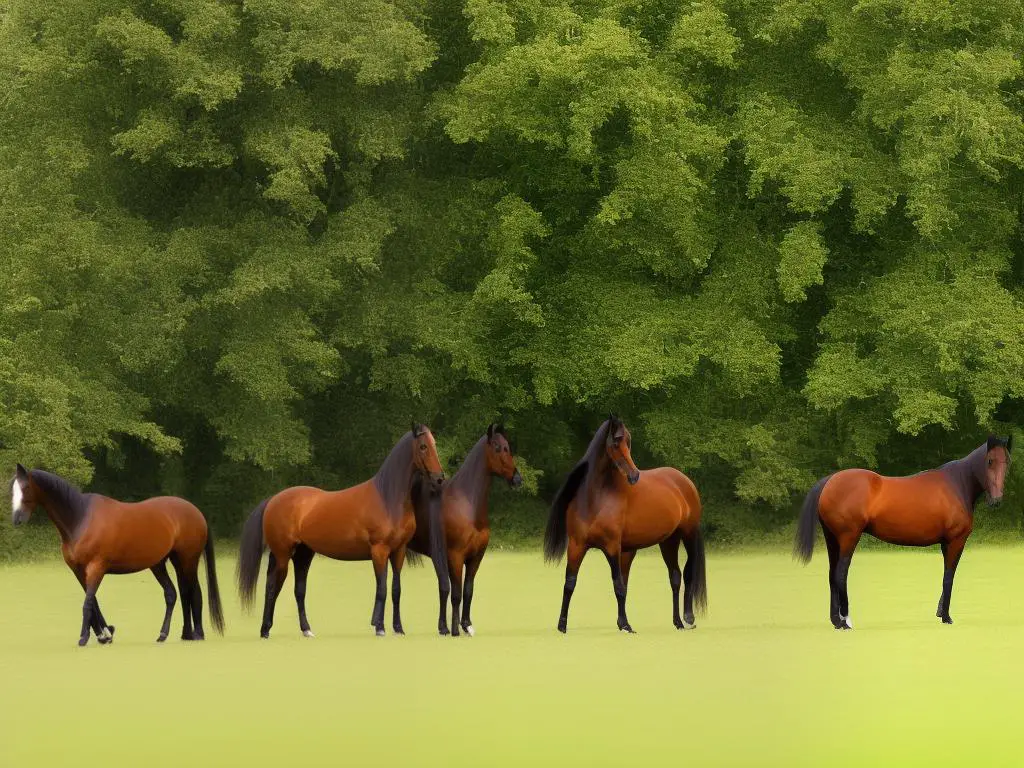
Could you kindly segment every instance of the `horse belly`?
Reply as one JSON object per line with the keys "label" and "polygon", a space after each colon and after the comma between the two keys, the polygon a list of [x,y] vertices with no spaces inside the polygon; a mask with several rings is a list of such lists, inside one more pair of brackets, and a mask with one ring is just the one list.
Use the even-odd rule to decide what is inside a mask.
{"label": "horse belly", "polygon": [[133,514],[124,514],[116,523],[110,520],[110,528],[105,537],[105,545],[96,547],[96,557],[104,561],[108,573],[117,574],[132,573],[150,568],[165,559],[171,552],[174,546],[174,526],[160,516]]}
{"label": "horse belly", "polygon": [[664,504],[646,505],[630,506],[626,515],[622,539],[622,548],[628,550],[640,549],[658,544],[671,536],[679,528],[683,515],[679,505],[668,506]]}
{"label": "horse belly", "polygon": [[942,514],[935,510],[921,509],[886,508],[873,515],[866,529],[868,533],[884,541],[895,544],[910,546],[928,546],[936,543],[945,538],[947,527],[946,515]]}
{"label": "horse belly", "polygon": [[354,526],[343,526],[317,525],[316,523],[302,526],[300,541],[317,553],[338,560],[370,560],[370,542],[365,528]]}

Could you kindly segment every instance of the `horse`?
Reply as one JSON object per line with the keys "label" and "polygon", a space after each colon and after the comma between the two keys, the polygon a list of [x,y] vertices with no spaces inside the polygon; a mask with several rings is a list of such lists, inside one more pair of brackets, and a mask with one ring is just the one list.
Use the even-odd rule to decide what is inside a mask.
{"label": "horse", "polygon": [[243,607],[251,610],[263,551],[270,549],[261,637],[269,638],[276,602],[287,577],[289,559],[295,565],[295,594],[301,633],[314,638],[305,610],[306,579],[315,552],[337,560],[354,561],[372,560],[377,585],[371,623],[378,636],[383,636],[388,561],[393,569],[393,629],[396,634],[404,634],[400,617],[401,571],[416,524],[413,508],[413,492],[439,492],[444,480],[433,434],[425,425],[415,423],[395,445],[373,478],[337,492],[306,486],[290,487],[261,502],[251,513],[243,527],[238,562],[238,587]]}
{"label": "horse", "polygon": [[88,644],[91,628],[102,645],[112,643],[115,630],[103,617],[97,598],[98,590],[105,574],[129,574],[149,568],[164,591],[166,611],[157,641],[166,641],[177,596],[166,567],[168,560],[174,565],[181,597],[183,619],[182,641],[205,640],[202,618],[203,601],[198,576],[198,565],[201,555],[205,555],[211,619],[218,633],[223,634],[224,622],[216,573],[213,538],[209,534],[206,519],[196,507],[184,499],[170,496],[156,497],[135,503],[126,503],[94,493],[84,494],[63,478],[39,469],[28,471],[19,463],[12,484],[12,519],[15,526],[27,522],[36,507],[43,507],[60,535],[63,558],[85,591],[79,647]]}
{"label": "horse", "polygon": [[[673,624],[678,630],[696,627],[693,609],[703,614],[707,605],[705,550],[701,526],[702,505],[698,491],[691,480],[676,468],[662,467],[640,472],[631,458],[631,433],[614,413],[597,430],[584,455],[564,481],[551,506],[544,538],[544,560],[558,563],[567,550],[568,554],[558,631],[567,632],[568,611],[581,563],[589,548],[601,549],[608,561],[618,608],[617,625],[620,631],[634,633],[626,617],[625,603],[630,568],[637,550],[658,544],[669,574],[673,606]],[[677,561],[680,542],[686,548],[687,560],[681,575]],[[679,617],[680,581],[685,582],[684,615]]]}
{"label": "horse", "polygon": [[[460,626],[469,637],[475,634],[470,615],[475,579],[489,542],[488,501],[492,477],[501,477],[515,489],[522,485],[522,478],[516,466],[503,426],[490,424],[485,435],[478,440],[454,475],[444,484],[441,494],[430,497],[429,504],[417,504],[415,511],[417,519],[416,531],[409,545],[409,551],[426,555],[436,551],[431,541],[436,529],[435,521],[439,521],[443,530],[442,544],[446,560],[434,561],[438,579],[440,604],[438,630],[440,635],[449,635],[446,613],[450,579],[454,579],[450,589],[452,609],[451,636],[459,636]],[[460,616],[460,604],[464,597],[465,602]],[[463,570],[465,566],[465,580],[463,588]]]}
{"label": "horse", "polygon": [[936,614],[945,625],[954,623],[949,613],[953,580],[964,547],[973,527],[973,510],[978,499],[984,492],[991,507],[1001,504],[1004,480],[1012,448],[1012,435],[1008,438],[992,437],[965,457],[907,477],[886,477],[865,469],[846,469],[825,477],[815,484],[805,498],[798,524],[794,546],[794,556],[805,564],[811,560],[815,541],[815,523],[821,524],[829,559],[830,621],[837,630],[851,630],[847,578],[854,551],[863,532],[893,544],[922,547],[940,544],[944,565],[941,593]]}

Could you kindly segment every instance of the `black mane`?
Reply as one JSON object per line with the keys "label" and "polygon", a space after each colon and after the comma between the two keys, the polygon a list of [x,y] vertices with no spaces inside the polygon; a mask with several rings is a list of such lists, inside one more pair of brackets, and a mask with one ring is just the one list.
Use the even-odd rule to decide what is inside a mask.
{"label": "black mane", "polygon": [[607,466],[599,469],[611,421],[610,417],[599,428],[594,435],[583,457],[570,472],[560,488],[550,509],[544,542],[545,559],[549,561],[558,561],[565,552],[567,537],[566,515],[569,504],[575,499],[577,512],[580,517],[586,518],[590,514],[589,505],[597,485],[607,481]]}
{"label": "black mane", "polygon": [[402,517],[405,501],[409,499],[413,484],[414,469],[412,459],[414,440],[412,431],[406,433],[395,445],[373,478],[373,482],[391,519],[396,522]]}
{"label": "black mane", "polygon": [[57,506],[66,518],[72,531],[85,515],[92,500],[92,494],[84,494],[76,487],[62,477],[43,470],[34,469],[29,472],[31,479],[44,493],[53,505]]}

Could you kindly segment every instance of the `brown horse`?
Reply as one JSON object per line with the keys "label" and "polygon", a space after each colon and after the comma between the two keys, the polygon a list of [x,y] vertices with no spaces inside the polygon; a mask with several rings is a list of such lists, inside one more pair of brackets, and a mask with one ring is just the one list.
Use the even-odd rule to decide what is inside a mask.
{"label": "brown horse", "polygon": [[808,493],[803,506],[795,540],[794,555],[805,563],[811,560],[815,539],[815,523],[821,523],[829,558],[830,620],[836,629],[851,629],[847,577],[855,548],[864,532],[889,543],[921,547],[940,544],[944,560],[942,589],[936,614],[946,624],[952,623],[949,611],[954,575],[966,542],[972,530],[974,506],[980,496],[986,492],[990,507],[1001,503],[1005,475],[1012,447],[1012,438],[993,437],[965,457],[908,477],[885,477],[864,469],[847,469],[823,478]]}
{"label": "brown horse", "polygon": [[[638,471],[631,457],[631,435],[621,420],[612,414],[596,432],[583,458],[569,474],[551,507],[545,537],[545,560],[557,562],[568,549],[562,605],[558,626],[559,631],[566,632],[569,606],[583,557],[589,548],[597,548],[604,552],[609,564],[618,607],[617,626],[622,631],[633,633],[626,616],[625,605],[629,571],[637,550],[658,544],[669,573],[673,602],[673,623],[679,630],[695,627],[693,606],[703,613],[707,602],[704,542],[700,526],[702,508],[699,494],[690,479],[676,469],[667,467]],[[687,551],[687,561],[681,575],[678,563],[678,550],[681,541]],[[681,580],[685,582],[684,617],[679,614],[679,593]]]}
{"label": "brown horse", "polygon": [[[470,615],[475,576],[480,566],[489,541],[488,502],[492,476],[502,477],[514,488],[522,485],[522,478],[517,468],[503,427],[490,424],[485,436],[479,439],[452,478],[445,483],[441,494],[431,497],[428,504],[416,504],[417,528],[409,546],[409,550],[422,554],[432,554],[434,550],[432,542],[436,519],[443,527],[443,542],[447,561],[435,561],[439,585],[440,606],[438,628],[440,635],[449,635],[446,614],[446,605],[449,593],[449,574],[454,580],[451,586],[452,619],[451,634],[458,637],[460,625],[465,633],[472,636],[474,632]],[[440,507],[440,511],[427,512],[431,507]],[[465,602],[460,616],[460,604],[464,596]],[[465,580],[463,588],[463,570],[465,566]]]}
{"label": "brown horse", "polygon": [[[306,578],[315,552],[341,561],[372,560],[376,578],[376,592],[371,624],[379,635],[383,635],[388,561],[393,569],[393,630],[404,635],[400,617],[400,576],[408,543],[416,528],[412,493],[439,491],[444,479],[433,436],[425,425],[415,424],[397,443],[373,478],[353,487],[334,492],[303,486],[288,488],[263,502],[251,513],[243,528],[238,565],[238,585],[243,607],[252,607],[263,548],[270,549],[261,637],[269,638],[276,602],[287,576],[289,558],[295,565],[295,593],[301,632],[308,637],[313,637],[305,610]],[[418,482],[418,475],[429,476],[429,482]]]}
{"label": "brown horse", "polygon": [[163,642],[168,635],[177,595],[165,566],[169,559],[175,569],[182,601],[183,623],[182,640],[201,640],[205,637],[202,622],[202,595],[198,577],[199,558],[205,552],[211,617],[218,632],[223,633],[224,623],[216,575],[213,541],[202,513],[189,502],[177,497],[156,497],[137,503],[125,503],[97,494],[84,494],[61,477],[41,470],[28,471],[18,463],[12,486],[12,515],[15,526],[26,522],[36,506],[42,506],[60,534],[63,558],[86,592],[79,646],[87,645],[91,627],[101,644],[111,643],[115,628],[107,624],[100,610],[96,594],[104,575],[134,573],[149,567],[164,591],[166,611],[157,642]]}

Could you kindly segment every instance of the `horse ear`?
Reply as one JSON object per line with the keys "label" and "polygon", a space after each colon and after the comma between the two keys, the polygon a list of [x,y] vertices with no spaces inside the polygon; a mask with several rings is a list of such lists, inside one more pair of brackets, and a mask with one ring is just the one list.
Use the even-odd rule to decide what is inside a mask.
{"label": "horse ear", "polygon": [[986,450],[990,451],[996,446],[1001,444],[1000,439],[993,435],[989,435],[986,445]]}
{"label": "horse ear", "polygon": [[494,435],[495,431],[495,425],[496,424],[492,423],[488,425],[487,434],[488,440],[492,439]]}
{"label": "horse ear", "polygon": [[496,434],[506,435],[504,423],[500,423],[495,429]]}
{"label": "horse ear", "polygon": [[411,424],[411,432],[414,437],[418,437],[420,433],[419,430],[419,425],[413,420]]}
{"label": "horse ear", "polygon": [[16,477],[21,484],[24,485],[28,483],[29,478],[29,474],[25,467],[19,463],[16,463]]}

